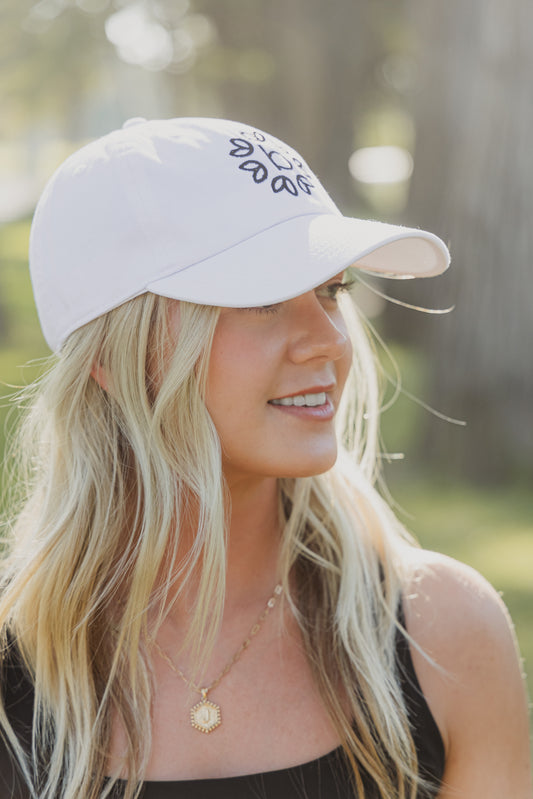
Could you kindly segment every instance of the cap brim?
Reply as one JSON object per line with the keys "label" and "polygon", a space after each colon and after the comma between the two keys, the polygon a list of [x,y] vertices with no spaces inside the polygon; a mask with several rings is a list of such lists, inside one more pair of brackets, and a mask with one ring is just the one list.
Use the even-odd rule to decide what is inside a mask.
{"label": "cap brim", "polygon": [[237,307],[266,305],[281,302],[310,290],[350,266],[381,275],[398,278],[429,277],[439,275],[448,268],[450,261],[448,249],[438,237],[425,231],[373,221],[355,219],[329,214],[296,217],[267,229],[211,257],[176,271],[147,285],[146,290],[165,296],[206,305]]}

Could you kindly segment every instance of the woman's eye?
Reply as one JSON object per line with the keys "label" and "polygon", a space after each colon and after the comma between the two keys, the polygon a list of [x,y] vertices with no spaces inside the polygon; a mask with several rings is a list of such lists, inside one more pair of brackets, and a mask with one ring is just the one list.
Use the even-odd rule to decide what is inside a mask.
{"label": "woman's eye", "polygon": [[353,286],[355,282],[354,280],[348,280],[344,281],[339,281],[324,285],[316,290],[317,296],[329,300],[336,300],[340,294],[349,291]]}
{"label": "woman's eye", "polygon": [[276,313],[279,309],[280,303],[276,304],[261,306],[247,308],[244,310],[255,312],[257,313],[270,314]]}

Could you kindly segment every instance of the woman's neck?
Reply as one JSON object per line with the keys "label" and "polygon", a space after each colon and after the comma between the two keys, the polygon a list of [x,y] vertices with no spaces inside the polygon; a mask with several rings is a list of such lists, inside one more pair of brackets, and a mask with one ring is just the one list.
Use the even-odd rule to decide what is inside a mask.
{"label": "woman's neck", "polygon": [[[250,605],[270,594],[279,578],[278,566],[281,534],[279,513],[277,481],[273,479],[263,479],[252,484],[236,483],[228,486],[229,506],[228,518],[225,609],[229,613]],[[184,564],[197,534],[198,515],[189,504],[189,512],[180,527],[177,563]],[[200,561],[188,580],[188,585],[173,604],[172,616],[187,615],[194,603],[199,582]]]}
{"label": "woman's neck", "polygon": [[236,485],[229,487],[231,499],[231,508],[227,548],[227,565],[226,604],[239,604],[248,602],[255,596],[261,597],[272,590],[279,577],[278,568],[281,533],[280,525],[277,480],[272,479],[259,482],[252,486]]}

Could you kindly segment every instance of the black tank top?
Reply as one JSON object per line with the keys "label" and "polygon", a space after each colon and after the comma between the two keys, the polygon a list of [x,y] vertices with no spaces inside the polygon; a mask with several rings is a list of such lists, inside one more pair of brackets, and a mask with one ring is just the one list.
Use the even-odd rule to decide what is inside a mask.
{"label": "black tank top", "polygon": [[[144,783],[142,799],[357,799],[350,781],[349,771],[340,747],[323,756],[298,766],[248,775],[222,778],[172,781],[148,781]],[[409,646],[403,637],[398,635],[396,648],[401,687],[406,703],[421,774],[436,787],[432,790],[419,792],[418,799],[430,799],[437,795],[444,770],[444,745],[438,728],[422,692],[414,668]],[[33,688],[21,664],[12,658],[4,665],[3,688],[6,711],[23,746],[28,749],[31,736],[33,705]],[[29,795],[22,785],[17,768],[7,746],[0,737],[0,796],[12,799],[29,799]],[[378,793],[369,780],[365,780],[365,796],[369,799],[378,799]],[[119,799],[124,791],[120,781],[113,792],[114,799]]]}

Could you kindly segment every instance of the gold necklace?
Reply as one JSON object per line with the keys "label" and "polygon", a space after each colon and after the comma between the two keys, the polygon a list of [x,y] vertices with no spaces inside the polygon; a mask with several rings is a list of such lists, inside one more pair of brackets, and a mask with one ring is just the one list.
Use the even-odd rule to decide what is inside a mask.
{"label": "gold necklace", "polygon": [[190,709],[190,722],[192,727],[206,734],[210,733],[222,724],[221,707],[207,699],[209,692],[218,685],[249,646],[253,638],[259,631],[264,620],[275,605],[278,598],[282,592],[282,587],[279,583],[275,588],[273,594],[267,602],[265,608],[252,627],[247,637],[219,675],[207,686],[202,688],[197,685],[183,673],[170,657],[159,645],[156,641],[152,640],[153,644],[160,656],[187,685],[202,696],[201,700]]}

